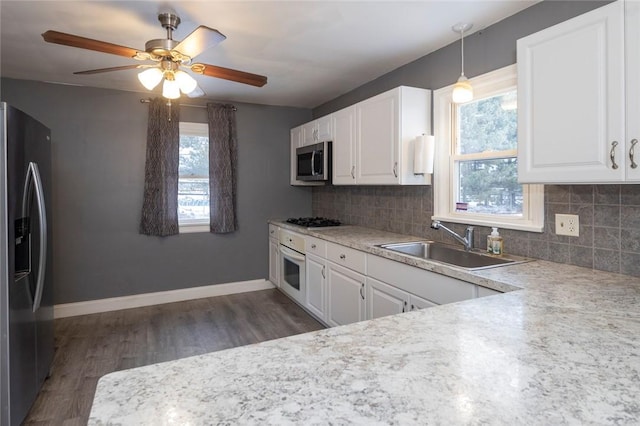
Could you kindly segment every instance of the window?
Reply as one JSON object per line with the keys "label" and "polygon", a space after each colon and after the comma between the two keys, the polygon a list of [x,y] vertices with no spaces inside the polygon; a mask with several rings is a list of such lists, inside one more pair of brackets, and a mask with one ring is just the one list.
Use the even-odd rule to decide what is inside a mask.
{"label": "window", "polygon": [[180,137],[179,160],[178,201],[178,216],[180,232],[209,232],[209,224],[209,151],[208,124],[200,123],[180,122],[179,127]]}
{"label": "window", "polygon": [[516,66],[514,65],[471,79],[475,94],[475,100],[464,104],[454,104],[451,100],[452,87],[447,87],[434,92],[434,119],[436,139],[436,154],[434,196],[434,219],[453,222],[541,232],[544,224],[543,185],[518,185],[517,176],[517,82]]}

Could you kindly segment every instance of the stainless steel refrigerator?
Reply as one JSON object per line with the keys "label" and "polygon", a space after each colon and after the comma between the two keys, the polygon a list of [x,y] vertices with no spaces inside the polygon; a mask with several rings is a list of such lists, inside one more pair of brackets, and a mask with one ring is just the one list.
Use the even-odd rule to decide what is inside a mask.
{"label": "stainless steel refrigerator", "polygon": [[0,102],[0,338],[0,425],[19,425],[28,412],[49,372],[54,350],[53,335],[53,303],[51,245],[51,149],[50,130],[36,120],[19,110]]}

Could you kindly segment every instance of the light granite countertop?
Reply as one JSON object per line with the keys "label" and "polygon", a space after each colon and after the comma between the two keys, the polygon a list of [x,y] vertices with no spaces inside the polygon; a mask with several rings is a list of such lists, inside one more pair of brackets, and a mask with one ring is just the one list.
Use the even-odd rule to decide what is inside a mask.
{"label": "light granite countertop", "polygon": [[[564,424],[640,424],[640,279],[632,277],[542,261],[471,272],[424,263],[414,265],[509,293],[465,301],[257,344],[109,374],[99,380],[89,425],[123,424],[140,425],[184,424],[197,425],[224,424],[505,424],[549,425]],[[347,226],[305,233],[380,255],[374,245],[416,238]]]}

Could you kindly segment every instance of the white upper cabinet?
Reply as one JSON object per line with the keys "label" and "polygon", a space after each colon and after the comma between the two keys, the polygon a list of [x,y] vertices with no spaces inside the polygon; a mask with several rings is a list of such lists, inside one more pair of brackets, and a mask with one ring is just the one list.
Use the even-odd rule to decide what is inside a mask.
{"label": "white upper cabinet", "polygon": [[328,115],[302,125],[302,146],[312,145],[313,144],[326,141],[331,141],[333,138],[331,115]]}
{"label": "white upper cabinet", "polygon": [[632,182],[640,182],[640,133],[640,2],[634,1],[627,1],[625,4],[625,30],[626,88],[626,154],[626,173],[627,181]]}
{"label": "white upper cabinet", "polygon": [[332,141],[332,184],[337,185],[427,185],[431,183],[431,174],[414,174],[414,154],[416,141],[424,134],[430,134],[431,110],[431,91],[424,89],[401,86],[296,128],[300,130],[300,147],[323,141]]}
{"label": "white upper cabinet", "polygon": [[423,185],[431,183],[431,174],[413,174],[415,142],[424,134],[430,134],[430,90],[401,86],[356,104],[355,162],[352,166],[355,184],[362,185]]}
{"label": "white upper cabinet", "polygon": [[332,114],[334,136],[332,144],[332,163],[333,167],[332,176],[332,183],[335,185],[353,185],[356,183],[355,176],[355,164],[356,146],[355,142],[356,122],[356,106],[351,106]]}
{"label": "white upper cabinet", "polygon": [[640,137],[638,116],[640,112],[639,63],[640,36],[638,10],[638,3],[617,1],[519,40],[517,44],[518,78],[518,180],[524,183],[611,183],[640,180],[640,175],[634,166],[640,153],[640,149],[635,150],[632,142]]}

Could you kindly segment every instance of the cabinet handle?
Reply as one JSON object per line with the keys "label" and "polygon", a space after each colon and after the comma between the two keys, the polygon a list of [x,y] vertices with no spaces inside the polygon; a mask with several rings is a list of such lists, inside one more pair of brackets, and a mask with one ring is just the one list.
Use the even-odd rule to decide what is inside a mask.
{"label": "cabinet handle", "polygon": [[614,141],[611,143],[610,158],[612,165],[612,169],[614,169],[614,170],[618,169],[618,166],[615,160],[615,148],[617,147],[618,143],[617,141]]}
{"label": "cabinet handle", "polygon": [[338,257],[342,260],[346,259],[346,255],[344,254],[342,254]]}
{"label": "cabinet handle", "polygon": [[629,150],[629,157],[631,162],[630,166],[632,169],[636,169],[638,166],[634,159],[634,152],[635,146],[638,142],[638,140],[636,139],[632,139],[631,142],[631,146]]}
{"label": "cabinet handle", "polygon": [[351,173],[352,178],[355,179],[355,166],[356,165],[352,166]]}
{"label": "cabinet handle", "polygon": [[394,177],[398,178],[397,169],[397,164],[399,163],[395,162],[394,165],[393,169]]}
{"label": "cabinet handle", "polygon": [[322,273],[323,279],[326,279],[325,270],[326,266],[323,265],[321,273]]}
{"label": "cabinet handle", "polygon": [[407,304],[406,300],[405,302],[404,300],[402,311],[403,313],[406,312]]}
{"label": "cabinet handle", "polygon": [[312,249],[315,249],[316,247],[315,243],[314,245],[313,243],[311,246]]}
{"label": "cabinet handle", "polygon": [[412,311],[416,310],[415,305],[412,304],[411,307],[411,311]]}
{"label": "cabinet handle", "polygon": [[365,284],[363,283],[361,284],[360,293],[362,300],[365,300],[364,293],[364,288]]}

